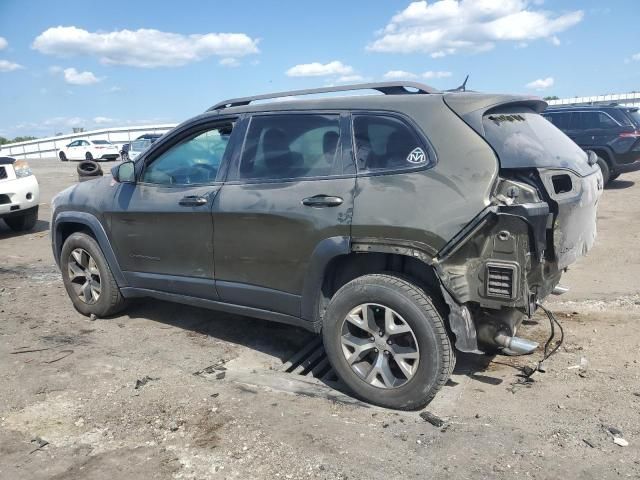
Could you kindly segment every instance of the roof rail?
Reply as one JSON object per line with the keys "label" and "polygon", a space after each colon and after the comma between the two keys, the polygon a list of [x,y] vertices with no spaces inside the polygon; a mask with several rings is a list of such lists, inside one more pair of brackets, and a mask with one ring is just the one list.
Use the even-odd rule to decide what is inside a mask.
{"label": "roof rail", "polygon": [[[206,111],[210,111],[239,106],[244,106],[254,101],[292,96],[297,96],[345,91],[368,90],[376,90],[386,95],[411,94],[425,94],[438,93],[439,91],[433,88],[418,82],[380,82],[376,83],[366,83],[325,87],[309,89],[280,92],[225,100],[216,104]],[[414,89],[415,91],[409,90]]]}

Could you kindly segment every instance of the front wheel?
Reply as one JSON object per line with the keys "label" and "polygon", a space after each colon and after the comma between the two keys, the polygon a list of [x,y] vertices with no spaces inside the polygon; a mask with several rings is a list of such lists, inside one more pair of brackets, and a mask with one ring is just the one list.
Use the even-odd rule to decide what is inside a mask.
{"label": "front wheel", "polygon": [[38,207],[36,206],[27,210],[23,213],[17,216],[14,216],[4,219],[6,224],[15,232],[19,232],[32,230],[35,226],[37,222],[38,216]]}
{"label": "front wheel", "polygon": [[93,156],[90,152],[86,152],[85,157],[85,159],[91,161],[93,160]]}
{"label": "front wheel", "polygon": [[125,301],[117,285],[112,273],[100,248],[95,239],[84,233],[77,232],[70,235],[65,241],[61,251],[60,262],[64,285],[75,308],[81,313],[88,316],[93,314],[99,317],[103,317],[115,314],[125,306]]}
{"label": "front wheel", "polygon": [[406,410],[421,408],[430,402],[442,386],[446,383],[455,363],[455,355],[444,322],[427,293],[406,279],[388,274],[374,274],[360,277],[346,284],[333,296],[323,319],[323,341],[329,360],[340,379],[361,399],[383,407]]}
{"label": "front wheel", "polygon": [[598,156],[597,163],[601,170],[603,178],[603,185],[607,185],[611,179],[610,168],[605,160]]}

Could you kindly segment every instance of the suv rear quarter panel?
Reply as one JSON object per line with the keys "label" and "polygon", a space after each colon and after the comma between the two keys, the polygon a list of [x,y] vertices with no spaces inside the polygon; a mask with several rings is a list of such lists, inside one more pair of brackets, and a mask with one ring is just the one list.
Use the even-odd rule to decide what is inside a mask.
{"label": "suv rear quarter panel", "polygon": [[398,239],[415,242],[415,246],[433,255],[490,203],[490,193],[498,172],[497,158],[488,144],[445,105],[440,95],[417,98],[406,97],[394,100],[394,110],[409,116],[433,145],[437,159],[434,166],[424,170],[408,172],[358,176],[352,227],[352,235],[355,242],[367,239]]}

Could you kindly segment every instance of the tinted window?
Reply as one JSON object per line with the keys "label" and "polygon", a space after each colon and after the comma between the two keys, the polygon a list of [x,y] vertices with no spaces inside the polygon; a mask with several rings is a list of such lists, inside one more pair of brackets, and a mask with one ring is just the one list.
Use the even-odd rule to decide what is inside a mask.
{"label": "tinted window", "polygon": [[578,118],[577,123],[577,128],[582,129],[605,129],[619,126],[614,120],[605,113],[597,111],[591,111],[587,112],[575,112],[573,116]]}
{"label": "tinted window", "polygon": [[569,130],[569,124],[571,116],[571,112],[555,112],[551,113],[545,114],[545,117],[549,119],[556,127],[562,130]]}
{"label": "tinted window", "polygon": [[281,115],[255,116],[251,119],[241,158],[239,176],[243,179],[285,179],[331,175],[340,158],[340,131],[338,115],[313,115]]}
{"label": "tinted window", "polygon": [[143,176],[143,182],[168,185],[208,184],[215,181],[234,125],[230,123],[206,131],[200,132],[170,148],[146,166]]}
{"label": "tinted window", "polygon": [[104,140],[93,140],[92,143],[96,145],[111,145],[111,142]]}
{"label": "tinted window", "polygon": [[606,111],[612,117],[620,124],[626,126],[634,126],[631,120],[623,110],[614,108]]}
{"label": "tinted window", "polygon": [[357,167],[360,172],[372,172],[386,170],[393,170],[420,167],[425,166],[428,161],[428,156],[415,132],[406,124],[397,118],[380,115],[353,115],[353,125],[356,153]]}
{"label": "tinted window", "polygon": [[627,115],[629,116],[636,127],[640,127],[640,111],[637,109],[630,109],[632,110],[627,110]]}

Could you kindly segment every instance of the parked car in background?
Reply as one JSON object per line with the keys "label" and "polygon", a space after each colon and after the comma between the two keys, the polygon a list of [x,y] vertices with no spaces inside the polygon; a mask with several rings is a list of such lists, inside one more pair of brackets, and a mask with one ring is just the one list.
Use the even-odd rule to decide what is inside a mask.
{"label": "parked car in background", "polygon": [[598,163],[602,171],[605,184],[615,179],[622,173],[640,170],[640,113],[637,107],[628,107],[617,105],[595,105],[589,106],[548,107],[542,115],[549,120],[585,150],[594,151],[598,157]]}
{"label": "parked car in background", "polygon": [[[85,315],[110,316],[124,308],[128,298],[151,297],[293,324],[321,334],[328,360],[343,382],[360,398],[389,408],[418,409],[430,401],[452,373],[457,351],[531,353],[538,343],[517,335],[519,327],[557,287],[564,270],[589,251],[595,241],[597,204],[602,192],[602,176],[594,154],[588,155],[540,114],[548,104],[536,98],[507,95],[439,91],[416,82],[389,82],[320,88],[227,100],[173,129],[136,158],[112,168],[112,176],[74,185],[52,199],[52,249],[74,308]],[[375,91],[382,94],[254,103],[259,100],[356,90]]]}
{"label": "parked car in background", "polygon": [[[139,136],[136,140],[148,140],[153,143],[163,135],[161,134],[150,133],[152,134],[144,134]],[[131,143],[126,143],[122,145],[120,153],[122,160],[126,160],[130,159],[129,151],[131,147]]]}
{"label": "parked car in background", "polygon": [[151,146],[152,141],[148,139],[141,139],[133,141],[129,144],[128,155],[128,160],[135,160],[138,156],[141,153]]}
{"label": "parked car in background", "polygon": [[106,140],[76,139],[65,147],[59,151],[59,157],[61,161],[74,160],[93,160],[97,161],[104,160],[116,160],[119,156],[119,152],[117,146]]}
{"label": "parked car in background", "polygon": [[0,157],[0,217],[13,231],[21,231],[30,230],[35,226],[38,216],[39,194],[39,185],[28,164],[25,160],[17,160],[11,157]]}

